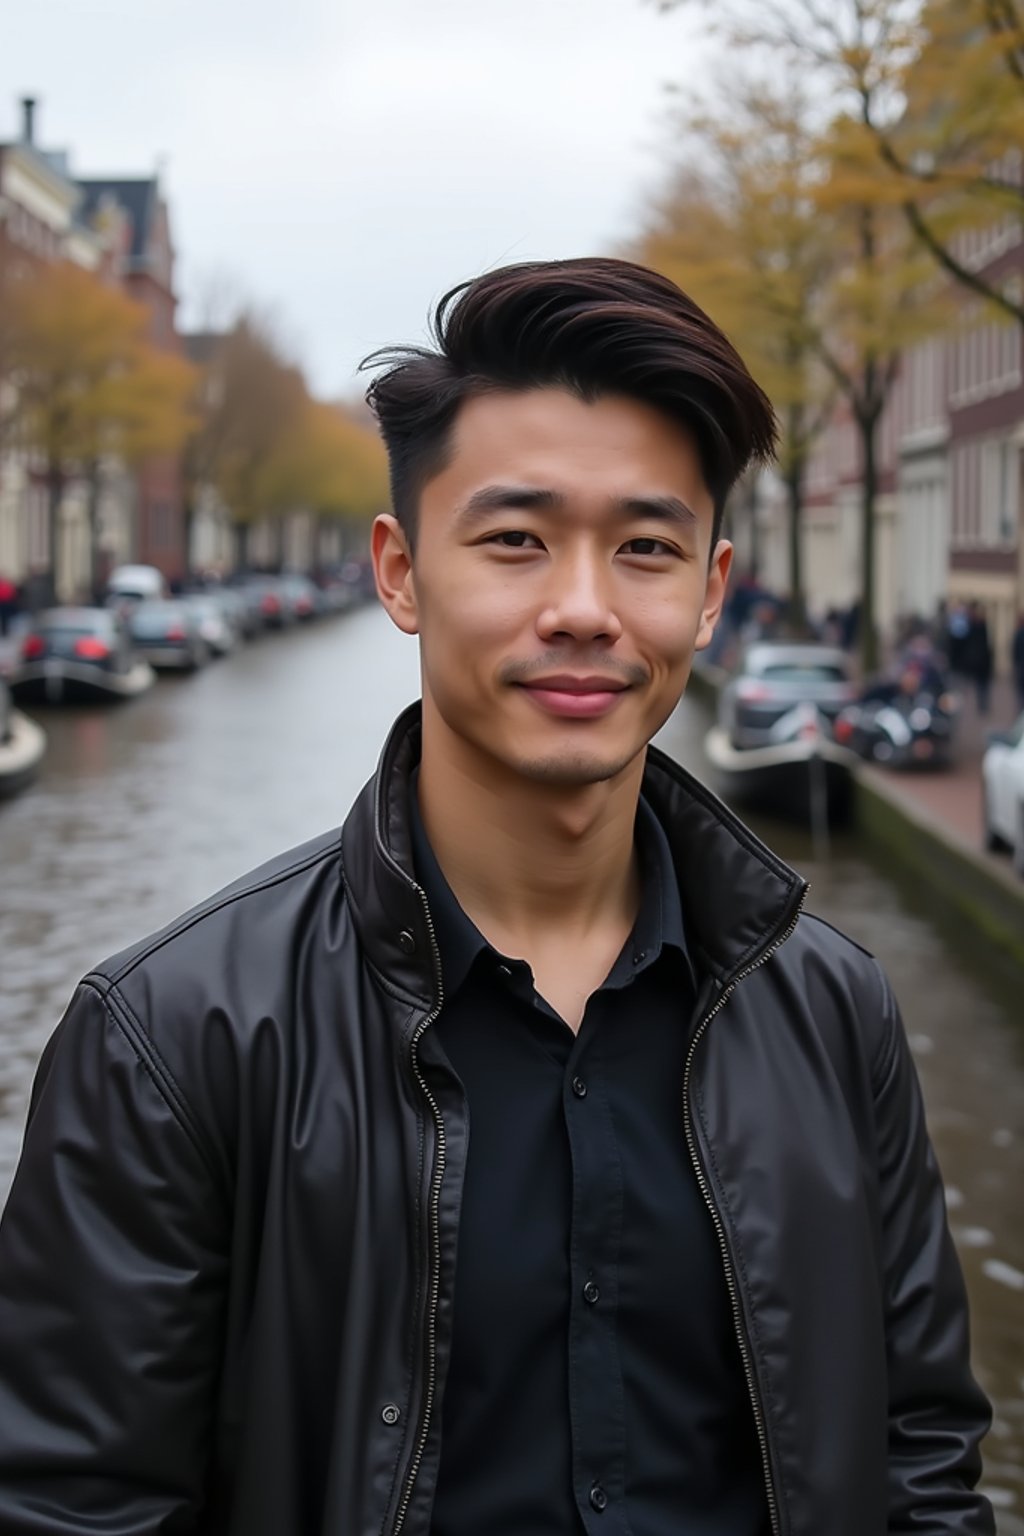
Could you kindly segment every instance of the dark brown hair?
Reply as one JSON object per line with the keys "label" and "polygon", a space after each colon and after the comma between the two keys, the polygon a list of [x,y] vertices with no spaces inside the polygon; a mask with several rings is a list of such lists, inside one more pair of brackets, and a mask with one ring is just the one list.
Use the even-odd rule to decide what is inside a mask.
{"label": "dark brown hair", "polygon": [[715,508],[716,536],[729,492],[749,463],[770,461],[777,441],[773,407],[726,336],[682,290],[660,274],[622,259],[594,258],[517,264],[488,273],[449,291],[437,305],[431,330],[437,347],[394,347],[373,353],[362,367],[385,366],[366,392],[388,450],[393,508],[411,543],[415,537],[418,502],[424,484],[445,468],[454,420],[462,403],[486,391],[560,386],[587,400],[614,393],[634,398],[657,408],[692,431]]}

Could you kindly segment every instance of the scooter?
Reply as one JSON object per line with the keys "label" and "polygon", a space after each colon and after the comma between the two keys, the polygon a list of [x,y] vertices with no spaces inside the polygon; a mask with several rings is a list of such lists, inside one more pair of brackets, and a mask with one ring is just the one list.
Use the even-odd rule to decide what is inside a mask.
{"label": "scooter", "polygon": [[843,710],[834,723],[834,739],[866,760],[896,768],[948,766],[951,759],[959,701],[950,691],[938,694],[925,690],[911,693],[895,687],[888,697],[875,692]]}

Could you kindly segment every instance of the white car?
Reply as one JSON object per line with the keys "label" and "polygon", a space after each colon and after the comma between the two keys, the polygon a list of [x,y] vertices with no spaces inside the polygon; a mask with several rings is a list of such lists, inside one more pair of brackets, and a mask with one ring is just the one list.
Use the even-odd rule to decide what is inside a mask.
{"label": "white car", "polygon": [[1009,849],[1013,853],[1014,869],[1024,878],[1024,713],[1009,731],[992,733],[982,763],[984,807],[983,812],[985,846],[991,850]]}

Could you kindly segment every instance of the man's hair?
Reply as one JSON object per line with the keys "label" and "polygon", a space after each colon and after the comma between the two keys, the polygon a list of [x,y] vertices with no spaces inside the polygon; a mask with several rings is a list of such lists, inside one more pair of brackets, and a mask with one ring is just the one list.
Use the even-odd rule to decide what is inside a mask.
{"label": "man's hair", "polygon": [[726,336],[684,292],[664,276],[634,263],[607,257],[513,264],[452,288],[437,304],[431,327],[436,347],[388,347],[363,360],[363,368],[385,366],[367,390],[367,401],[378,420],[388,454],[393,509],[411,545],[415,540],[418,506],[423,486],[446,467],[456,415],[466,401],[489,391],[563,387],[587,402],[611,393],[626,396],[653,406],[693,433],[707,486],[715,502],[714,537],[718,532],[728,494],[749,464],[773,458],[777,433],[773,407]]}

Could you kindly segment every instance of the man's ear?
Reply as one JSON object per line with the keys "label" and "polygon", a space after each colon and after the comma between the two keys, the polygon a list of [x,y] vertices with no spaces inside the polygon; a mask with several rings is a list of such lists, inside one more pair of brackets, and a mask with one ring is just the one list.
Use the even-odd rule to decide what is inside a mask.
{"label": "man's ear", "polygon": [[382,514],[375,519],[371,534],[371,552],[377,591],[382,604],[397,627],[406,634],[415,635],[420,630],[414,580],[412,555],[406,535],[396,517],[391,514]]}
{"label": "man's ear", "polygon": [[711,559],[700,623],[695,644],[697,651],[706,648],[710,643],[722,609],[734,552],[732,544],[724,538],[717,543]]}

